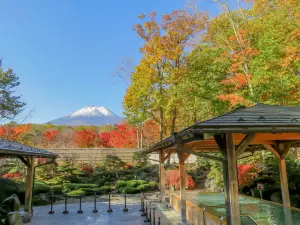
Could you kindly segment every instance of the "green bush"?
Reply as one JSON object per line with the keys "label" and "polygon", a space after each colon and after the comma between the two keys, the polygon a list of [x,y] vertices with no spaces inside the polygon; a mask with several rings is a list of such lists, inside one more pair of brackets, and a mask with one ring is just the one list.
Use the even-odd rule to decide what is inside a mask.
{"label": "green bush", "polygon": [[66,193],[70,192],[74,190],[78,190],[82,188],[95,188],[98,186],[95,184],[88,184],[72,183],[64,183],[63,186],[63,192]]}
{"label": "green bush", "polygon": [[146,181],[142,180],[129,180],[131,181],[127,181],[126,187],[136,187],[143,184],[146,184]]}
{"label": "green bush", "polygon": [[110,186],[102,186],[102,188],[101,186],[99,190],[104,194],[106,194],[113,190],[114,189]]}
{"label": "green bush", "polygon": [[159,186],[158,185],[155,181],[150,181],[152,182],[149,182],[149,187],[152,189],[154,189]]}
{"label": "green bush", "polygon": [[83,191],[86,193],[84,194],[88,196],[89,195],[94,195],[92,194],[96,193],[96,188],[80,188],[82,189],[78,189]]}
{"label": "green bush", "polygon": [[19,190],[18,188],[18,184],[15,182],[11,180],[3,178],[0,178],[0,202],[1,202],[13,194],[18,194]]}
{"label": "green bush", "polygon": [[81,189],[77,190],[74,190],[66,194],[71,197],[81,196],[85,196],[86,195],[85,191],[84,191]]}
{"label": "green bush", "polygon": [[135,194],[140,192],[141,191],[137,188],[133,187],[125,187],[124,189],[124,193],[125,192],[128,194]]}
{"label": "green bush", "polygon": [[127,182],[122,180],[118,180],[120,181],[117,181],[116,185],[116,189],[117,188],[125,187],[127,184]]}
{"label": "green bush", "polygon": [[34,185],[34,194],[39,194],[46,193],[50,192],[51,188],[49,185],[39,182],[35,182]]}
{"label": "green bush", "polygon": [[63,187],[59,185],[54,185],[56,186],[52,186],[51,188],[54,194],[58,195],[63,193],[62,189],[63,191]]}
{"label": "green bush", "polygon": [[97,188],[95,188],[93,189],[96,194],[98,195],[103,194],[103,190],[99,187]]}

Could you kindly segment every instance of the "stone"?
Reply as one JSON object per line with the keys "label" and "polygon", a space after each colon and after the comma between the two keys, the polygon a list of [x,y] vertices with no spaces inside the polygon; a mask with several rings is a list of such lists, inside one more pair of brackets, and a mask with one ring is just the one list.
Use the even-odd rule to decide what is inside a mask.
{"label": "stone", "polygon": [[12,212],[8,213],[8,219],[9,225],[21,225],[23,224],[21,215],[17,210],[16,212]]}

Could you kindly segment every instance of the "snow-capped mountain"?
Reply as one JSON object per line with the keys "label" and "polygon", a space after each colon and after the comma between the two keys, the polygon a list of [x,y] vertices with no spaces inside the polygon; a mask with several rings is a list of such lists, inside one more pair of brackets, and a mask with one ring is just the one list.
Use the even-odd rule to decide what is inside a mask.
{"label": "snow-capped mountain", "polygon": [[118,116],[109,110],[102,106],[96,107],[98,106],[87,106],[67,116],[58,118],[48,122],[54,125],[62,125],[77,126],[84,125],[97,126],[112,125],[117,124],[123,122],[123,118]]}

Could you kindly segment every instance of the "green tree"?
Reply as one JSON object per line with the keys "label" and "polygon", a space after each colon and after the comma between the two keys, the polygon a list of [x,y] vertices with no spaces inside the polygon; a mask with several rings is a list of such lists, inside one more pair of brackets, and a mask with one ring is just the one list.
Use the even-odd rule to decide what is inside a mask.
{"label": "green tree", "polygon": [[21,112],[21,111],[25,105],[25,103],[20,100],[21,96],[17,96],[16,97],[14,89],[21,83],[18,81],[18,78],[11,68],[10,69],[4,70],[1,66],[2,61],[0,59],[0,121],[3,120],[8,119],[12,119]]}

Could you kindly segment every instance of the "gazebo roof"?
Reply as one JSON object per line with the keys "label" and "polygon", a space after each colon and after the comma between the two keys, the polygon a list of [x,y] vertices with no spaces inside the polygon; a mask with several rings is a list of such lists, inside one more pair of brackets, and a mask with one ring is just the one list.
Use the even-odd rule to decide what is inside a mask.
{"label": "gazebo roof", "polygon": [[5,139],[0,139],[0,157],[7,157],[26,156],[33,156],[51,158],[55,158],[57,155],[54,153],[44,150],[28,146],[15,142],[9,141]]}
{"label": "gazebo roof", "polygon": [[245,129],[259,128],[269,130],[270,127],[272,129],[287,130],[293,131],[294,130],[300,131],[300,107],[290,106],[282,106],[261,104],[257,104],[251,107],[241,107],[233,111],[223,115],[193,125],[193,128],[212,129],[218,128],[218,130],[227,131],[235,130],[240,128]]}
{"label": "gazebo roof", "polygon": [[[233,133],[235,144],[238,146],[247,134],[256,133],[256,137],[252,142],[251,148],[261,148],[262,145],[271,145],[275,143],[275,141],[300,141],[300,107],[290,106],[284,106],[260,104],[257,104],[251,107],[242,107],[220,116],[196,124],[183,130],[176,134],[177,138],[181,138],[186,148],[194,150],[192,151],[205,152],[218,151],[220,150],[213,136],[217,134]],[[175,149],[175,138],[174,135],[155,144],[145,151],[146,154],[151,152],[165,149],[171,151]]]}

